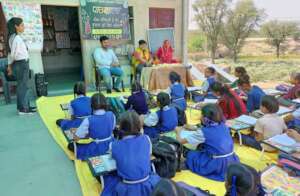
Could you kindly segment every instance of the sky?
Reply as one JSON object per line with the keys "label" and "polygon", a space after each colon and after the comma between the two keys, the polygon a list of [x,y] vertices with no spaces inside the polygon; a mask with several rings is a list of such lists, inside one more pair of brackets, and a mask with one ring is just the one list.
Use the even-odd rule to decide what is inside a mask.
{"label": "sky", "polygon": [[[295,20],[300,21],[300,0],[254,0],[254,1],[258,8],[264,8],[267,15],[267,20],[275,19],[282,20]],[[193,14],[192,3],[196,0],[190,0],[190,19],[189,28],[192,29],[196,29],[197,25],[193,20],[194,12]],[[234,2],[236,1],[238,0],[234,0]]]}

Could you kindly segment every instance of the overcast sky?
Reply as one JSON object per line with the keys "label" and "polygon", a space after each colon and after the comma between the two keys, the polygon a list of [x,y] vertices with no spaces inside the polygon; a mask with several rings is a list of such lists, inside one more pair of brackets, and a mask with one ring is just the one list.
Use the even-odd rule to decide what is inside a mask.
{"label": "overcast sky", "polygon": [[[287,20],[299,20],[300,22],[300,0],[254,0],[254,1],[259,8],[263,8],[268,16],[268,20],[272,19]],[[190,4],[190,28],[193,29],[197,28],[197,26],[195,22],[193,22],[193,10]],[[195,0],[190,0],[191,5]]]}

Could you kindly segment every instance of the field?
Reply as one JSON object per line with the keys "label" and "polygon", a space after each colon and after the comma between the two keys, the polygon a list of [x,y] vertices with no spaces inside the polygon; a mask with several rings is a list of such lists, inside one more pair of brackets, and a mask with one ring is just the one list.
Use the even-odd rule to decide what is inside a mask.
{"label": "field", "polygon": [[[244,66],[248,72],[251,77],[251,81],[256,83],[260,82],[267,83],[274,83],[289,82],[289,76],[291,72],[300,72],[300,41],[289,40],[285,43],[284,47],[286,47],[286,53],[284,54],[278,59],[275,57],[274,50],[265,42],[263,38],[251,38],[246,41],[246,45],[243,47],[241,55],[237,63],[234,63],[231,59],[227,58],[220,58],[216,60],[216,64],[219,64],[227,66],[231,68],[230,70],[233,71],[235,66]],[[205,51],[205,41],[199,32],[195,31],[191,31],[189,34],[189,59],[191,63],[197,64],[203,62],[209,61],[208,55]],[[218,52],[219,56],[226,56],[226,51],[222,48],[225,48],[221,46]]]}

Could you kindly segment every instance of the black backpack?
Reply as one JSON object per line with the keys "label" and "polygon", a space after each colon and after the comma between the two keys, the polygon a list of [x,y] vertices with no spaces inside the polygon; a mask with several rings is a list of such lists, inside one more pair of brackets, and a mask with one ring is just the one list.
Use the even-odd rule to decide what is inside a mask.
{"label": "black backpack", "polygon": [[178,105],[173,103],[173,104],[170,105],[175,108],[177,112],[178,122],[178,126],[182,126],[186,124],[187,123],[187,119],[186,115],[185,110],[184,110]]}
{"label": "black backpack", "polygon": [[39,74],[35,74],[35,82],[37,95],[40,97],[41,96],[47,96],[48,94],[48,83],[46,82],[45,75],[43,74],[37,73]]}
{"label": "black backpack", "polygon": [[176,171],[180,171],[181,165],[181,158],[183,150],[183,146],[176,140],[172,138],[164,136],[161,136],[156,139],[152,139],[152,153],[155,158],[153,161],[154,164],[156,169],[156,173],[161,177],[167,178],[171,178],[175,176],[176,172]]}

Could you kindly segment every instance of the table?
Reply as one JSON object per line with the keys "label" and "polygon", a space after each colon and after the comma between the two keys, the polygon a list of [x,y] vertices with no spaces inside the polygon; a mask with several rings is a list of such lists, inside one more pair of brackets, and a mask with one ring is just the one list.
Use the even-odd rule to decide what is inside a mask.
{"label": "table", "polygon": [[170,72],[173,71],[177,72],[181,77],[181,82],[186,86],[193,86],[193,83],[191,74],[189,70],[184,66],[180,64],[172,64],[168,65],[166,64],[162,64],[164,65],[159,65],[151,67],[144,67],[141,74],[141,83],[144,88],[145,89],[150,91],[161,90],[167,89],[170,86],[169,75]]}

